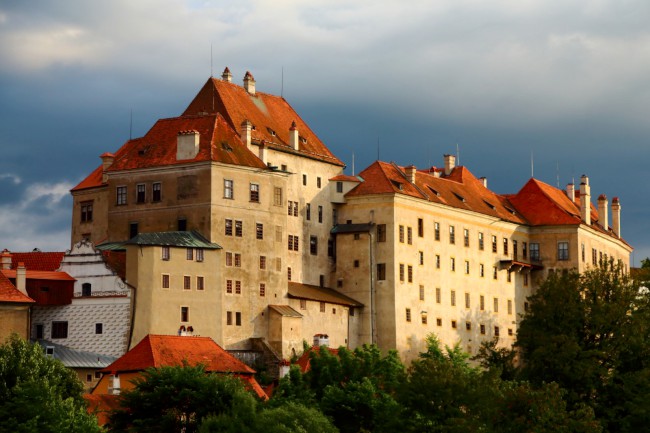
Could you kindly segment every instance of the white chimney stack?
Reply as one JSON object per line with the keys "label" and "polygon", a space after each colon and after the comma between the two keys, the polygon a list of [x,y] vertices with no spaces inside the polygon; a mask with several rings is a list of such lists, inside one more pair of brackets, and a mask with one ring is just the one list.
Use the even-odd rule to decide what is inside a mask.
{"label": "white chimney stack", "polygon": [[407,177],[410,183],[415,184],[416,180],[416,174],[417,170],[416,166],[412,165],[405,167],[406,174],[406,178]]}
{"label": "white chimney stack", "polygon": [[486,177],[482,177],[478,180],[480,180],[485,188],[487,188],[488,184],[487,182],[487,178]]}
{"label": "white chimney stack", "polygon": [[11,253],[6,249],[2,251],[0,262],[0,269],[11,269],[12,257]]}
{"label": "white chimney stack", "polygon": [[586,225],[591,225],[591,208],[589,179],[586,175],[582,175],[581,180],[580,190],[581,212],[581,217]]}
{"label": "white chimney stack", "polygon": [[289,135],[290,147],[295,150],[299,150],[299,133],[297,129],[296,123],[297,122],[293,121],[289,130]]}
{"label": "white chimney stack", "polygon": [[450,154],[445,154],[444,157],[445,171],[445,175],[449,175],[454,168],[455,166],[456,158],[455,156]]}
{"label": "white chimney stack", "polygon": [[243,81],[245,90],[251,95],[255,95],[255,82],[254,78],[251,73],[248,70],[246,73]]}
{"label": "white chimney stack", "polygon": [[240,126],[240,137],[242,141],[247,147],[250,151],[252,144],[252,123],[247,120],[243,120]]}
{"label": "white chimney stack", "polygon": [[232,80],[232,75],[228,67],[226,67],[223,72],[222,75],[222,80],[227,82],[231,82]]}
{"label": "white chimney stack", "polygon": [[198,131],[192,130],[188,130],[186,131],[180,131],[177,136],[177,160],[187,160],[194,159],[198,155],[199,149],[200,135]]}
{"label": "white chimney stack", "polygon": [[24,263],[20,262],[16,270],[16,288],[22,293],[27,296],[28,296],[26,288],[26,269]]}
{"label": "white chimney stack", "polygon": [[621,207],[620,202],[618,197],[614,197],[612,201],[612,220],[613,230],[616,236],[620,238],[621,236],[621,232],[620,217]]}
{"label": "white chimney stack", "polygon": [[567,183],[566,189],[567,197],[573,202],[575,202],[575,187],[574,183],[569,183],[568,185]]}
{"label": "white chimney stack", "polygon": [[598,211],[600,223],[603,228],[608,232],[609,227],[608,202],[606,195],[602,194],[598,197]]}

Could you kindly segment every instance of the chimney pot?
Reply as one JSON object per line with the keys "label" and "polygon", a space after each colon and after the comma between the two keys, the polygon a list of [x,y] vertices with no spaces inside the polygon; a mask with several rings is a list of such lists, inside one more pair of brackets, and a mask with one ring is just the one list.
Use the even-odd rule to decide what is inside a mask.
{"label": "chimney pot", "polygon": [[248,120],[243,120],[240,126],[240,137],[249,150],[251,150],[252,144],[252,123]]}
{"label": "chimney pot", "polygon": [[581,179],[580,192],[580,199],[581,217],[586,225],[591,225],[591,199],[589,181],[588,177],[586,175],[582,175]]}
{"label": "chimney pot", "polygon": [[609,230],[608,202],[607,197],[602,193],[598,198],[598,211],[600,223],[604,230],[607,231]]}
{"label": "chimney pot", "polygon": [[614,197],[612,200],[612,220],[613,230],[615,235],[620,238],[621,236],[621,223],[620,225],[621,207],[620,202],[618,197]]}
{"label": "chimney pot", "polygon": [[454,168],[455,167],[456,157],[453,155],[449,154],[445,154],[444,156],[445,170],[445,175],[449,175]]}
{"label": "chimney pot", "polygon": [[24,263],[20,262],[16,270],[16,288],[22,293],[28,297],[28,294],[26,288],[26,269]]}
{"label": "chimney pot", "polygon": [[299,134],[296,123],[297,122],[293,121],[289,130],[289,135],[290,147],[297,151],[298,149],[299,151]]}
{"label": "chimney pot", "polygon": [[0,263],[1,269],[11,269],[12,260],[12,256],[8,249],[4,249],[0,257]]}
{"label": "chimney pot", "polygon": [[253,75],[248,71],[247,71],[244,77],[244,87],[247,92],[251,95],[255,95],[256,92],[255,87],[255,81]]}
{"label": "chimney pot", "polygon": [[566,192],[569,199],[573,202],[575,202],[575,187],[574,183],[568,183],[566,187]]}
{"label": "chimney pot", "polygon": [[231,82],[232,80],[232,75],[228,67],[226,67],[223,72],[222,75],[222,80],[227,82]]}
{"label": "chimney pot", "polygon": [[415,184],[416,180],[416,174],[417,170],[416,166],[412,165],[409,166],[405,168],[406,173],[406,177],[407,177],[410,183]]}

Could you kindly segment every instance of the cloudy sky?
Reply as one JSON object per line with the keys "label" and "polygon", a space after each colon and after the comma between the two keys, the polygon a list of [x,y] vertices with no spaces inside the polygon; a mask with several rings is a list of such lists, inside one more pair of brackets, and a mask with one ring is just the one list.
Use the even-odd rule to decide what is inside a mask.
{"label": "cloudy sky", "polygon": [[357,172],[376,159],[420,166],[441,165],[443,153],[459,153],[461,163],[478,176],[487,176],[490,188],[500,193],[516,193],[531,175],[531,154],[536,178],[561,187],[585,173],[590,177],[593,199],[602,193],[622,200],[622,235],[635,247],[634,262],[650,255],[650,169],[650,121],[650,3],[646,0],[472,0],[400,1],[364,0],[182,1],[178,0],[42,1],[2,0],[0,6],[0,248],[15,250],[64,250],[69,248],[70,189],[100,163],[99,154],[116,150],[129,138],[131,112],[133,137],[142,136],[158,118],[178,116],[212,73],[217,77],[227,65],[238,82],[249,69],[255,77],[258,91],[284,95],[327,145],[352,168],[353,153]]}

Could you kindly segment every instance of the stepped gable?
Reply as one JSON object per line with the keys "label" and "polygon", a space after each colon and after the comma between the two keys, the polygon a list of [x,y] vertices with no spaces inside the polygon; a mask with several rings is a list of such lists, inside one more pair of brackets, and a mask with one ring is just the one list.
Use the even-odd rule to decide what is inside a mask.
{"label": "stepped gable", "polygon": [[65,254],[64,252],[49,252],[34,251],[30,252],[23,252],[11,253],[12,259],[11,269],[16,269],[19,263],[24,263],[26,269],[32,271],[55,271],[60,268],[60,264]]}
{"label": "stepped gable", "polygon": [[0,303],[34,303],[35,301],[18,290],[2,272],[0,272]]}
{"label": "stepped gable", "polygon": [[340,166],[345,166],[325,145],[300,117],[284,98],[257,91],[252,96],[242,86],[215,78],[210,78],[185,110],[182,116],[220,113],[224,117],[232,129],[239,133],[242,124],[246,119],[256,128],[250,132],[254,142],[264,141],[266,146],[286,151],[295,151],[290,147],[289,130],[294,120],[300,136],[299,145],[299,153],[305,156],[334,164]]}

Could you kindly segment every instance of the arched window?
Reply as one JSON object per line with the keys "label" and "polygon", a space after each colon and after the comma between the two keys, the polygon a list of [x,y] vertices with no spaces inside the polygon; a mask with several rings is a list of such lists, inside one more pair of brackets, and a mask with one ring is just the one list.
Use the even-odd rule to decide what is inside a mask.
{"label": "arched window", "polygon": [[82,286],[82,296],[86,297],[90,297],[92,293],[91,284],[92,283],[83,283]]}

